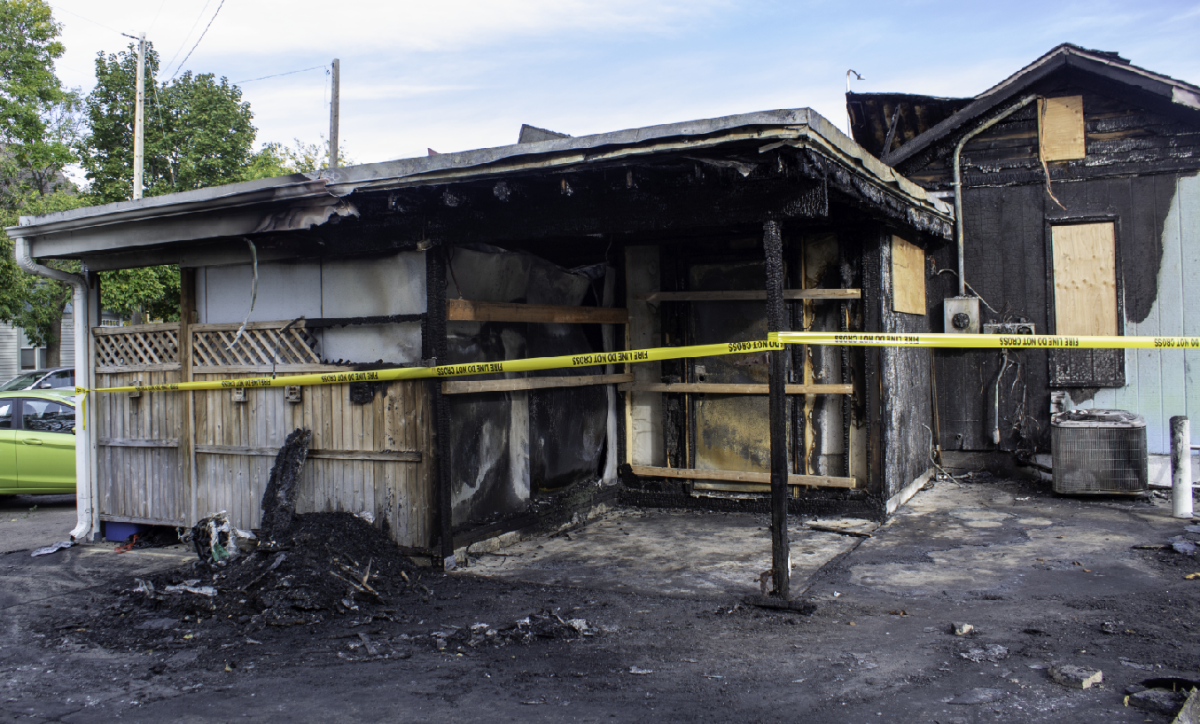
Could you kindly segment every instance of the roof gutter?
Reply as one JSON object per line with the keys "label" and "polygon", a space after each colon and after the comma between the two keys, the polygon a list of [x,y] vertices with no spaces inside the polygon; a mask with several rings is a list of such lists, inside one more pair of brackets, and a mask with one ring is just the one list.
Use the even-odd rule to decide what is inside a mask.
{"label": "roof gutter", "polygon": [[968,142],[981,133],[1036,100],[1037,95],[1029,95],[963,136],[955,146],[953,158],[953,172],[954,176],[956,236],[958,260],[958,272],[959,292],[958,296],[966,297],[965,262],[965,245],[962,203],[961,152]]}
{"label": "roof gutter", "polygon": [[[29,274],[66,283],[73,288],[73,331],[75,347],[75,378],[77,387],[90,389],[88,343],[88,283],[85,277],[38,264],[31,259],[29,240],[18,235],[15,239],[14,249],[16,262],[21,269]],[[96,507],[98,497],[95,485],[95,476],[90,475],[92,453],[91,432],[86,430],[86,424],[80,415],[85,413],[86,393],[76,396],[77,424],[76,434],[84,432],[83,444],[75,444],[76,493],[77,499],[77,524],[70,534],[72,540],[89,539],[98,531],[99,523]]]}

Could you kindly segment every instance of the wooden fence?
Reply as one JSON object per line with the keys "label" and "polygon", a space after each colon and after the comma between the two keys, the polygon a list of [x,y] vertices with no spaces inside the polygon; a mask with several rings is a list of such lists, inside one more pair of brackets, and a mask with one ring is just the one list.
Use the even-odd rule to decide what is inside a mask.
{"label": "wooden fence", "polygon": [[[281,388],[97,395],[101,519],[184,525],[223,509],[238,528],[256,528],[261,514],[259,506],[276,452],[290,432],[300,427],[313,431],[312,449],[302,475],[297,512],[366,511],[401,545],[427,548],[432,534],[434,453],[431,402],[426,381],[378,383],[369,401],[353,403],[348,384],[306,387],[297,391]],[[239,337],[237,324],[193,324],[181,332],[179,324],[94,329],[98,388],[132,383],[219,380],[266,373],[284,376],[345,369],[321,364],[318,336],[298,322],[253,322]],[[190,338],[190,346],[179,355],[178,339]]]}

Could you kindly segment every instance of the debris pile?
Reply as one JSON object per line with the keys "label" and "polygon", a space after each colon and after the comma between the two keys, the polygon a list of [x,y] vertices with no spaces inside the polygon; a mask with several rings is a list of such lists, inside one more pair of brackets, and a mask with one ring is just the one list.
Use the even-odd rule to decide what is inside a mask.
{"label": "debris pile", "polygon": [[438,650],[463,651],[483,645],[502,646],[511,643],[527,644],[539,639],[557,639],[570,640],[598,635],[598,631],[582,618],[564,619],[554,611],[540,611],[505,626],[493,627],[486,623],[478,623],[466,628],[447,627],[448,630],[436,631],[430,634]]}
{"label": "debris pile", "polygon": [[985,647],[981,648],[972,648],[965,652],[960,653],[960,656],[975,663],[990,662],[998,662],[1008,657],[1009,651],[1006,647],[996,644],[989,644]]}
{"label": "debris pile", "polygon": [[[309,637],[317,633],[316,625],[326,622],[325,632],[371,626],[371,631],[350,631],[349,651],[337,651],[340,659],[359,661],[412,656],[403,648],[424,644],[437,651],[462,652],[486,645],[527,644],[539,639],[577,640],[600,633],[582,618],[564,619],[557,610],[536,612],[507,625],[480,623],[463,627],[446,625],[443,612],[435,614],[439,630],[431,631],[434,620],[421,632],[401,633],[400,626],[424,626],[431,613],[444,609],[425,582],[444,575],[423,572],[365,515],[345,512],[294,514],[297,485],[311,438],[309,431],[297,430],[290,435],[276,459],[264,497],[261,529],[254,531],[237,530],[223,511],[200,520],[184,537],[198,555],[194,561],[173,570],[139,578],[112,591],[117,596],[104,615],[74,629],[95,640],[132,649],[183,650],[203,639],[207,650],[223,639],[214,655],[263,644],[257,637]],[[305,633],[287,631],[297,626],[312,627]]]}
{"label": "debris pile", "polygon": [[231,620],[252,632],[266,626],[288,626],[317,623],[328,615],[351,612],[378,613],[412,589],[425,589],[418,581],[418,570],[382,532],[350,513],[320,513],[295,516],[287,534],[240,556],[213,556],[228,530],[213,538],[193,541],[207,556],[190,566],[137,580],[135,588],[125,591],[119,606],[123,609],[151,609],[157,613],[193,617],[215,617]]}

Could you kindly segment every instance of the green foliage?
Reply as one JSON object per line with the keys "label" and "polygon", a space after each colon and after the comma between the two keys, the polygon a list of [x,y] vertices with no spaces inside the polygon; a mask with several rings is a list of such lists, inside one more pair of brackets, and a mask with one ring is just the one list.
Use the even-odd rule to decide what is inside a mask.
{"label": "green foliage", "polygon": [[[190,71],[173,80],[158,84],[153,80],[159,69],[159,57],[152,44],[147,42],[144,136],[144,194],[150,196],[214,186],[241,180],[251,162],[255,131],[249,104],[241,100],[241,90],[222,77],[218,82],[212,74],[193,75]],[[91,133],[79,145],[83,166],[91,183],[90,193],[98,204],[129,199],[132,193],[133,147],[137,60],[136,48],[131,44],[127,50],[113,55],[99,54],[96,60],[96,87],[85,99],[85,113]]]}
{"label": "green foliage", "polygon": [[78,133],[78,94],[65,90],[54,72],[54,63],[65,51],[58,38],[62,26],[54,21],[50,6],[42,0],[0,0],[0,146],[0,202],[9,209],[19,205],[21,198],[31,193],[43,195],[67,186],[60,169],[75,159],[71,146]]}
{"label": "green foliage", "polygon": [[[151,196],[231,183],[247,178],[247,170],[270,164],[270,158],[259,159],[251,153],[255,133],[249,104],[241,100],[241,89],[211,75],[186,73],[176,79],[158,84],[153,79],[159,70],[159,57],[152,44],[147,42],[145,59],[146,89],[144,111],[144,194]],[[137,61],[136,47],[131,44],[127,50],[113,55],[99,54],[96,60],[96,86],[84,103],[91,133],[80,145],[83,166],[91,183],[90,194],[96,204],[129,199],[132,193],[133,143]],[[179,319],[179,270],[173,265],[105,272],[100,280],[103,308],[125,315],[173,321]]]}
{"label": "green foliage", "polygon": [[[26,274],[16,265],[12,242],[7,237],[0,239],[0,319],[23,329],[33,344],[39,346],[56,347],[59,340],[61,320],[65,306],[71,301],[72,289],[64,283]],[[19,207],[0,210],[0,226],[16,226],[20,216],[40,215],[69,210],[83,206],[86,200],[76,193],[56,192],[45,196],[29,195]],[[77,272],[81,269],[78,261],[43,261],[47,265],[64,271]]]}
{"label": "green foliage", "polygon": [[180,275],[178,266],[171,265],[119,270],[101,273],[101,289],[102,305],[104,309],[126,316],[179,322]]}
{"label": "green foliage", "polygon": [[[297,138],[291,147],[275,142],[264,144],[260,151],[254,154],[249,165],[245,169],[241,180],[251,180],[303,173],[310,173],[326,167],[328,163],[329,153],[329,141],[322,135],[318,143],[306,143]],[[345,146],[340,146],[339,151],[339,164],[352,166],[354,162],[346,157]]]}

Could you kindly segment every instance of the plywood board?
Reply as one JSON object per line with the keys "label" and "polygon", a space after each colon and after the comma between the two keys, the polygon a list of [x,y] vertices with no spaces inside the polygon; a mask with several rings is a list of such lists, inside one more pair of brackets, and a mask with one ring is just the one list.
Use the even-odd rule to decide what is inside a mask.
{"label": "plywood board", "polygon": [[1109,336],[1118,334],[1114,225],[1110,222],[1091,224],[1052,226],[1054,293],[1056,335],[1090,335]]}
{"label": "plywood board", "polygon": [[924,250],[898,236],[892,236],[892,267],[893,311],[921,315],[926,315],[925,260]]}
{"label": "plywood board", "polygon": [[1039,132],[1042,160],[1049,162],[1084,158],[1086,154],[1085,145],[1085,129],[1082,95],[1054,98],[1043,98],[1038,100]]}

